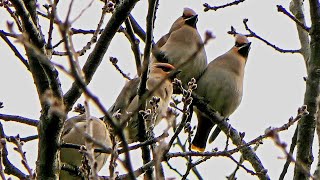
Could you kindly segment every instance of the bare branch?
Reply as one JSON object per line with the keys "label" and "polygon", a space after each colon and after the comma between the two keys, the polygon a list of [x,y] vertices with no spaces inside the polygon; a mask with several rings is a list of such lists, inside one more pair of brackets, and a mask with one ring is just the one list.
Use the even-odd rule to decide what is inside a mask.
{"label": "bare branch", "polygon": [[[115,34],[118,30],[120,26],[124,21],[127,17],[137,1],[138,0],[126,0],[119,4],[116,8],[112,16],[107,24],[96,45],[91,53],[88,58],[82,70],[85,75],[86,82],[84,83],[88,84],[91,80],[96,70],[100,64],[109,46],[111,41]],[[73,105],[80,96],[83,91],[79,84],[75,81],[72,86],[64,96],[67,112],[71,109]]]}
{"label": "bare branch", "polygon": [[[288,50],[280,48],[277,46],[271,43],[265,39],[258,35],[248,27],[247,23],[248,21],[248,19],[244,19],[243,22],[246,30],[249,31],[250,34],[249,34],[245,36],[252,37],[256,38],[260,40],[269,46],[273,48],[277,51],[283,53],[300,53],[300,49],[298,50]],[[227,32],[230,34],[237,34],[237,33],[233,27],[231,27],[231,31]]]}
{"label": "bare branch", "polygon": [[135,62],[137,71],[137,75],[140,76],[141,74],[141,53],[139,48],[139,44],[140,42],[135,36],[133,31],[131,22],[130,18],[128,18],[125,20],[126,30],[127,33],[125,33],[126,37],[127,37],[131,44],[131,48],[133,52],[135,58]]}
{"label": "bare branch", "polygon": [[306,26],[304,26],[306,25],[302,23],[296,18],[286,10],[283,6],[279,5],[277,5],[277,9],[278,11],[283,13],[289,17],[291,19],[296,22],[296,24],[300,26],[302,28],[308,32],[310,31],[310,28]]}
{"label": "bare branch", "polygon": [[21,123],[33,126],[37,127],[36,126],[38,125],[39,121],[40,120],[36,120],[20,116],[15,115],[11,115],[3,114],[0,113],[0,119],[4,120],[5,121],[12,121]]}
{"label": "bare branch", "polygon": [[[304,100],[304,104],[308,106],[309,115],[303,117],[299,123],[298,135],[297,146],[297,154],[296,159],[304,165],[307,171],[306,171],[296,164],[294,172],[294,180],[308,179],[310,172],[312,163],[314,159],[312,149],[313,142],[316,125],[316,120],[319,109],[319,100],[318,98],[320,91],[318,87],[320,86],[320,78],[319,74],[320,64],[320,56],[319,52],[320,44],[320,13],[320,7],[319,0],[309,0],[310,8],[311,26],[310,35],[311,39],[310,44],[310,59],[306,61],[308,77],[306,83],[306,90]],[[300,7],[301,9],[302,3]]]}
{"label": "bare branch", "polygon": [[38,29],[36,24],[34,22],[31,15],[27,9],[24,3],[20,0],[10,0],[11,2],[14,6],[17,11],[18,14],[22,20],[23,24],[23,26],[27,32],[31,39],[33,43],[35,43],[37,47],[41,48],[40,49],[44,47],[45,43],[45,41],[41,33]]}
{"label": "bare branch", "polygon": [[30,167],[27,160],[25,154],[27,153],[25,152],[24,152],[22,148],[23,142],[20,141],[20,139],[19,135],[18,135],[13,138],[7,138],[9,142],[11,142],[16,145],[15,151],[17,151],[20,155],[22,159],[21,161],[23,165],[28,172],[29,173],[29,177],[30,179],[34,179],[35,178],[34,175],[35,175],[33,171]]}
{"label": "bare branch", "polygon": [[236,0],[230,3],[224,4],[226,5],[216,6],[211,6],[207,3],[203,4],[204,8],[205,6],[204,10],[205,12],[211,10],[217,11],[219,9],[231,6],[238,5],[238,4],[243,2],[246,0]]}
{"label": "bare branch", "polygon": [[4,131],[2,123],[0,121],[0,135],[2,147],[1,153],[2,159],[3,164],[5,168],[4,172],[9,175],[12,175],[18,177],[19,179],[26,180],[28,179],[27,175],[25,174],[16,167],[11,163],[8,157],[8,152],[6,146],[6,141],[4,140],[6,136],[4,133]]}
{"label": "bare branch", "polygon": [[19,60],[25,65],[28,70],[30,70],[30,69],[29,65],[27,61],[21,54],[18,50],[10,41],[6,36],[3,30],[0,30],[0,34],[1,38],[5,41],[14,53]]}
{"label": "bare branch", "polygon": [[110,57],[109,59],[112,64],[117,70],[119,72],[120,72],[121,75],[128,80],[132,80],[131,79],[128,75],[123,72],[117,64],[118,60],[116,57]]}

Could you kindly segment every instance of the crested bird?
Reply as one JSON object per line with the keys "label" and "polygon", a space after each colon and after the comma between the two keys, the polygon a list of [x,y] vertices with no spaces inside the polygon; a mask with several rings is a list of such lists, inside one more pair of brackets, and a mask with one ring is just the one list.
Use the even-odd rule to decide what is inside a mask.
{"label": "crested bird", "polygon": [[197,29],[198,16],[195,11],[189,8],[184,8],[182,16],[177,19],[172,25],[168,33],[161,38],[156,44],[153,49],[153,57],[151,62],[163,62],[171,64],[179,70],[181,70],[181,73],[177,75],[177,78],[181,80],[183,85],[187,85],[188,82],[193,78],[198,79],[205,69],[207,65],[207,58],[202,39]]}
{"label": "crested bird", "polygon": [[[228,118],[237,108],[240,104],[243,92],[243,80],[245,67],[250,49],[251,42],[249,42],[246,36],[239,34],[235,34],[235,44],[229,51],[210,62],[203,74],[199,79],[197,83],[198,87],[195,91],[196,94],[204,98],[213,109],[220,113],[224,118]],[[201,112],[201,109],[195,109],[198,120],[198,125],[195,136],[192,142],[192,149],[196,151],[204,151],[209,134],[214,125],[210,119],[205,114]],[[210,138],[209,142],[212,142],[217,136],[221,130],[220,129],[216,129]]]}
{"label": "crested bird", "polygon": [[[86,131],[87,127],[87,123],[88,121],[85,114],[73,117],[66,120],[62,133],[62,141],[65,143],[70,143],[78,145],[85,145],[86,140],[84,135]],[[102,148],[97,144],[101,143],[108,147],[113,147],[109,136],[109,132],[104,122],[96,117],[91,116],[90,118],[92,124],[93,130],[92,137],[97,143],[93,142],[93,148]],[[66,163],[70,165],[79,168],[82,164],[82,155],[78,150],[70,148],[61,148],[60,152],[60,156],[61,162]],[[108,158],[109,154],[105,153],[94,153],[96,164],[97,171],[100,171],[103,166]],[[65,170],[61,170],[59,178],[61,180],[71,180],[69,179],[80,180],[81,177],[71,174]]]}
{"label": "crested bird", "polygon": [[[160,121],[162,119],[166,117],[168,107],[173,91],[173,87],[172,83],[173,79],[180,71],[176,71],[169,79],[166,79],[168,74],[175,70],[174,66],[167,63],[153,63],[150,67],[148,77],[146,84],[147,91],[153,91],[150,96],[146,98],[145,108],[150,110],[151,106],[149,102],[152,98],[154,96],[159,98],[158,107],[156,111],[157,116],[153,125],[157,125]],[[122,122],[127,116],[131,116],[130,120],[128,121],[124,131],[125,136],[128,143],[132,143],[138,141],[138,119],[137,112],[135,112],[139,107],[139,97],[137,93],[137,90],[140,79],[136,78],[128,82],[120,93],[114,104],[110,107],[109,112],[112,114],[118,112],[124,116],[120,118]],[[157,85],[161,82],[160,86]]]}

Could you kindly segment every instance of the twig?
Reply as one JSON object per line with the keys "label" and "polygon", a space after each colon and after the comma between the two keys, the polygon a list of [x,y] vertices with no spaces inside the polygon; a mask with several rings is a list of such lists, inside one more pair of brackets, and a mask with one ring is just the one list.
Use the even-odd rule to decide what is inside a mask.
{"label": "twig", "polygon": [[[166,137],[170,136],[167,134],[169,133],[163,133],[163,134],[153,139],[145,141],[135,145],[129,146],[128,149],[122,148],[117,150],[117,153],[120,154],[124,153],[129,151],[138,149],[144,146],[148,146],[157,142],[158,142]],[[79,149],[82,147],[79,145],[67,143],[63,143],[65,144],[61,144],[61,148],[68,148]],[[111,154],[112,153],[112,149],[108,147],[101,149],[95,149],[95,152],[103,153],[107,153]],[[101,147],[105,147],[103,146],[101,146]],[[88,138],[90,138],[89,136]],[[99,145],[100,147],[100,143]]]}
{"label": "twig", "polygon": [[45,42],[44,38],[41,33],[38,29],[36,25],[35,23],[34,25],[33,19],[32,19],[30,14],[25,5],[21,0],[11,0],[11,2],[14,6],[17,11],[17,12],[21,19],[23,24],[23,26],[28,33],[30,38],[31,38],[32,42],[36,44],[36,46],[40,48],[40,49],[44,47],[45,43]]}
{"label": "twig", "polygon": [[[241,156],[239,162],[237,162],[237,166],[233,172],[232,171],[231,175],[227,176],[227,179],[230,180],[236,180],[236,176],[235,178],[237,172],[244,161],[245,159],[244,160],[243,156]],[[260,144],[260,142],[257,142],[253,149],[254,151],[258,151],[257,150]]]}
{"label": "twig", "polygon": [[4,139],[1,139],[0,142],[0,178],[1,176],[2,180],[6,180],[5,173],[4,175],[3,161],[2,154],[3,150],[5,147],[6,143]]}
{"label": "twig", "polygon": [[29,65],[27,61],[21,54],[18,50],[10,41],[6,36],[3,30],[0,30],[0,35],[1,37],[8,45],[21,62],[25,65],[28,70],[30,70],[30,69]]}
{"label": "twig", "polygon": [[250,35],[248,36],[256,38],[260,40],[269,46],[273,48],[277,51],[283,53],[300,53],[300,49],[294,50],[287,50],[280,48],[277,46],[273,44],[272,44],[268,41],[258,35],[249,28],[247,24],[248,20],[249,19],[244,19],[243,22],[246,30],[250,32]]}
{"label": "twig", "polygon": [[246,0],[236,0],[230,3],[225,4],[220,6],[211,6],[207,3],[203,4],[204,8],[205,6],[204,10],[205,12],[211,10],[217,11],[219,9],[235,5],[239,5],[238,4],[243,2]]}
{"label": "twig", "polygon": [[140,76],[141,74],[141,53],[139,48],[139,44],[140,42],[135,36],[133,31],[131,22],[130,18],[128,18],[125,20],[126,30],[127,33],[125,33],[126,37],[127,37],[131,44],[131,48],[133,52],[135,58],[135,62],[137,71],[137,75]]}
{"label": "twig", "polygon": [[[136,34],[138,35],[140,39],[142,39],[145,43],[146,39],[146,33],[143,29],[138,23],[132,15],[130,13],[129,17],[132,27],[135,33]],[[153,40],[152,43],[153,44],[154,44]]]}
{"label": "twig", "polygon": [[243,165],[243,164],[239,162],[231,156],[228,156],[231,160],[237,164],[237,166],[242,168],[248,173],[252,175],[257,175],[257,173],[256,173],[251,170],[250,170]]}
{"label": "twig", "polygon": [[[102,10],[101,16],[96,29],[91,38],[89,42],[87,42],[86,46],[84,46],[81,50],[76,53],[81,56],[85,54],[87,50],[88,50],[92,47],[90,46],[96,42],[98,37],[97,37],[101,29],[101,27],[103,23],[106,13],[107,9],[107,5],[106,3]],[[92,0],[91,3],[93,2]]]}
{"label": "twig", "polygon": [[109,59],[112,64],[116,69],[119,73],[120,72],[121,75],[128,80],[132,80],[131,79],[128,75],[123,72],[117,64],[118,60],[116,57],[110,57]]}
{"label": "twig", "polygon": [[[291,155],[292,157],[295,147],[296,147],[297,139],[298,129],[298,125],[295,130],[294,134],[292,138],[292,142],[291,143],[289,152]],[[287,172],[289,166],[291,162],[291,160],[290,156],[287,156],[287,158],[286,163],[285,163],[282,171],[280,175],[279,180],[283,180]]]}
{"label": "twig", "polygon": [[[138,88],[139,104],[139,109],[143,110],[144,108],[145,110],[145,104],[143,98],[140,98],[145,94],[146,90],[146,85],[148,70],[150,59],[151,50],[152,46],[153,32],[156,9],[158,2],[158,0],[149,0],[147,18],[146,31],[146,37],[144,53],[144,57],[143,61],[142,70],[140,78],[140,83]],[[138,137],[139,141],[145,141],[147,137],[146,134],[146,129],[143,116],[139,113],[138,116]],[[142,152],[142,155],[143,163],[146,164],[151,161],[150,151],[149,147],[145,147],[147,146],[141,148]],[[145,175],[145,179],[151,180],[154,179],[153,174],[153,170],[154,169],[150,168],[146,171]]]}
{"label": "twig", "polygon": [[5,168],[4,172],[9,175],[12,175],[18,177],[19,179],[26,180],[28,179],[27,175],[25,174],[16,167],[11,163],[8,157],[8,152],[6,146],[6,142],[4,140],[6,136],[4,133],[3,126],[1,122],[0,123],[0,135],[2,146],[3,147],[1,152],[2,160],[3,164]]}
{"label": "twig", "polygon": [[302,28],[308,32],[310,31],[310,27],[308,27],[301,22],[290,13],[282,6],[281,5],[277,5],[277,8],[278,12],[281,12],[286,15],[291,19],[296,22],[296,24],[300,26]]}
{"label": "twig", "polygon": [[287,146],[287,144],[286,143],[281,141],[279,136],[277,132],[273,132],[275,133],[272,133],[270,137],[272,138],[274,142],[284,153],[287,157],[288,159],[289,157],[292,163],[293,161],[296,165],[297,167],[298,165],[300,170],[304,171],[304,172],[308,177],[309,178],[315,180],[316,180],[316,178],[312,176],[306,166],[301,161],[297,160],[294,159],[291,153],[287,152],[286,148]]}
{"label": "twig", "polygon": [[29,178],[31,179],[35,179],[33,171],[30,167],[27,160],[25,154],[27,153],[25,152],[24,152],[22,148],[23,142],[20,141],[20,139],[19,135],[18,135],[13,138],[8,138],[8,141],[11,142],[16,145],[16,148],[13,149],[18,152],[20,155],[22,159],[21,162],[29,174]]}
{"label": "twig", "polygon": [[[130,0],[125,0],[116,7],[115,11],[111,17],[94,48],[82,69],[85,75],[85,85],[89,83],[101,62],[109,46],[112,39],[122,23],[127,17],[137,1],[137,0],[128,1]],[[73,105],[76,101],[81,95],[83,91],[82,86],[77,80],[72,85],[72,86],[64,96],[65,103],[67,111],[71,109]]]}
{"label": "twig", "polygon": [[[20,32],[23,32],[22,24],[20,20],[15,12],[10,9],[12,8],[10,8],[8,3],[10,2],[8,1],[3,1],[2,0],[3,4],[4,7],[15,21],[16,24]],[[12,7],[12,4],[11,5]]]}
{"label": "twig", "polygon": [[0,113],[0,119],[4,120],[5,121],[12,121],[21,123],[33,126],[37,127],[36,126],[38,125],[39,121],[40,120],[36,120],[20,116],[15,115],[11,115],[3,114]]}

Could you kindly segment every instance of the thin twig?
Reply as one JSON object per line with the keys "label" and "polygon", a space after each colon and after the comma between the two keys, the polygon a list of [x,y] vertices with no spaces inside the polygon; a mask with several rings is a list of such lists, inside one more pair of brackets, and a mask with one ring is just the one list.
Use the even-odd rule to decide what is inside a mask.
{"label": "thin twig", "polygon": [[211,6],[207,3],[203,4],[204,8],[205,6],[204,10],[205,12],[211,10],[217,11],[219,9],[231,6],[238,5],[238,4],[243,2],[246,0],[236,0],[230,3],[225,4],[220,6]]}
{"label": "thin twig", "polygon": [[0,35],[1,37],[8,45],[21,62],[25,65],[28,70],[30,70],[29,64],[28,64],[27,60],[23,57],[19,51],[10,41],[7,37],[3,30],[0,30]]}
{"label": "thin twig", "polygon": [[128,76],[130,75],[125,74],[120,68],[117,64],[118,60],[116,57],[110,57],[109,59],[112,64],[116,69],[125,79],[130,80],[132,79]]}
{"label": "thin twig", "polygon": [[36,126],[38,125],[39,121],[40,120],[36,120],[20,116],[15,115],[11,115],[3,114],[0,113],[0,119],[4,120],[5,121],[12,121],[21,123],[33,126],[37,127]]}
{"label": "thin twig", "polygon": [[308,27],[301,22],[290,13],[281,5],[277,5],[277,9],[280,13],[281,12],[286,15],[291,19],[296,22],[296,24],[300,26],[302,28],[308,32],[310,31],[310,27]]}
{"label": "thin twig", "polygon": [[[248,21],[248,19],[244,19],[243,22],[244,25],[246,30],[250,32],[249,36],[248,34],[247,36],[256,38],[260,40],[269,46],[273,48],[277,51],[283,53],[300,53],[300,49],[292,50],[288,50],[280,48],[277,46],[271,43],[265,39],[258,35],[249,28],[247,23]],[[235,32],[233,27],[232,26],[232,30],[227,33],[232,34],[236,34],[236,32]]]}

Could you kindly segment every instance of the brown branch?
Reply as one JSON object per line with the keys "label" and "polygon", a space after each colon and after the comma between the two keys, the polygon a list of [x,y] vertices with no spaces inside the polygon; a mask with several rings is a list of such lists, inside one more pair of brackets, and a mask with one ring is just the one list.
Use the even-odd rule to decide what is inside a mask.
{"label": "brown branch", "polygon": [[118,60],[116,57],[110,57],[109,59],[112,64],[116,69],[119,73],[120,72],[121,75],[128,80],[132,80],[131,79],[128,75],[123,72],[117,64]]}
{"label": "brown branch", "polygon": [[296,160],[304,164],[306,169],[307,169],[307,173],[296,164],[294,172],[294,180],[301,180],[308,179],[312,163],[314,158],[313,157],[312,147],[313,143],[316,124],[316,119],[319,108],[319,101],[318,97],[320,93],[319,89],[320,83],[320,77],[319,73],[320,67],[320,55],[319,51],[320,47],[320,13],[320,5],[318,0],[309,0],[310,8],[311,26],[310,35],[311,39],[310,44],[311,51],[310,58],[307,62],[307,69],[308,77],[306,83],[306,88],[304,100],[304,104],[308,106],[309,115],[303,117],[299,123],[297,146],[297,153]]}
{"label": "brown branch", "polygon": [[49,7],[48,10],[49,18],[50,22],[49,25],[48,38],[47,42],[46,49],[50,51],[53,49],[52,46],[52,38],[53,28],[54,30],[53,25],[55,20],[56,14],[56,8],[59,1],[58,0],[54,0],[53,4],[51,6],[51,10],[50,15],[49,12]]}
{"label": "brown branch", "polygon": [[[244,25],[246,30],[249,31],[250,34],[249,34],[245,36],[252,37],[256,38],[260,40],[277,51],[283,53],[299,53],[301,52],[300,49],[294,50],[289,50],[283,49],[271,43],[265,39],[258,35],[253,31],[251,30],[247,24],[248,20],[249,19],[244,19],[243,22]],[[233,27],[231,27],[231,31],[227,32],[230,34],[237,34],[237,33]]]}
{"label": "brown branch", "polygon": [[9,142],[11,142],[17,146],[13,149],[19,153],[22,159],[21,162],[29,174],[29,178],[32,179],[36,178],[33,176],[35,175],[33,171],[30,167],[27,160],[25,155],[26,153],[22,148],[23,142],[20,141],[20,138],[19,135],[16,136],[12,138],[7,138]]}
{"label": "brown branch", "polygon": [[236,0],[230,3],[225,4],[220,6],[211,6],[207,3],[203,4],[204,8],[205,6],[204,10],[205,12],[211,10],[217,11],[218,9],[225,8],[231,6],[238,5],[238,4],[243,2],[246,0]]}
{"label": "brown branch", "polygon": [[27,60],[23,57],[19,51],[10,41],[7,37],[5,32],[2,30],[0,30],[0,34],[1,38],[5,41],[14,53],[19,60],[25,65],[28,70],[30,70],[29,64],[28,64]]}
{"label": "brown branch", "polygon": [[141,74],[141,54],[139,46],[140,41],[135,37],[134,32],[132,28],[132,25],[129,17],[125,20],[126,30],[127,33],[125,33],[126,37],[127,37],[131,44],[131,48],[133,52],[135,58],[135,62],[137,71],[137,75],[140,76]]}
{"label": "brown branch", "polygon": [[[306,67],[308,66],[308,62],[310,57],[310,42],[309,37],[310,39],[309,32],[305,31],[302,27],[296,24],[296,26],[299,38],[300,44],[300,52],[304,59]],[[303,5],[304,1],[300,0],[292,0],[290,4],[290,11],[295,17],[300,22],[305,26],[306,26],[306,22],[304,13],[304,9]]]}
{"label": "brown branch", "polygon": [[26,6],[22,0],[10,0],[13,5],[15,8],[17,13],[20,17],[22,21],[24,29],[28,34],[33,43],[35,43],[38,48],[40,49],[44,47],[45,43],[45,42],[44,38],[39,30],[38,31],[37,24],[36,25],[32,18],[32,16],[34,14],[29,14],[33,12],[29,12]]}
{"label": "brown branch", "polygon": [[21,32],[23,31],[22,24],[19,18],[18,19],[18,15],[12,10],[11,10],[10,6],[12,6],[12,4],[9,4],[9,1],[3,1],[2,0],[3,4],[4,7],[14,20],[17,26],[19,31]]}
{"label": "brown branch", "polygon": [[[149,0],[148,7],[147,19],[146,28],[146,36],[144,53],[144,57],[143,61],[141,74],[140,79],[140,83],[138,88],[139,104],[139,109],[141,110],[145,109],[145,103],[142,102],[146,101],[141,97],[145,94],[146,90],[146,84],[149,65],[152,45],[153,35],[154,22],[155,18],[156,8],[158,4],[158,0]],[[139,113],[138,116],[138,139],[141,143],[141,141],[145,141],[147,139],[146,130],[144,119],[142,114]],[[146,164],[151,161],[151,157],[150,148],[145,146],[141,148],[142,152],[143,165],[144,164]],[[150,180],[154,179],[153,174],[153,168],[149,168],[146,172],[144,178],[148,180]]]}
{"label": "brown branch", "polygon": [[4,120],[5,121],[12,121],[21,123],[29,125],[34,126],[36,127],[39,123],[39,120],[36,120],[20,116],[15,115],[11,115],[3,114],[0,113],[0,119]]}
{"label": "brown branch", "polygon": [[3,164],[5,168],[4,172],[9,175],[12,175],[18,177],[19,179],[26,180],[28,179],[28,176],[21,171],[11,163],[8,157],[8,152],[6,146],[6,141],[4,140],[6,136],[4,133],[4,131],[2,123],[0,121],[0,135],[2,147],[1,154]]}
{"label": "brown branch", "polygon": [[[291,162],[291,160],[290,156],[287,156],[287,158],[282,171],[280,175],[279,180],[283,180],[284,179],[287,172],[289,166]],[[291,143],[289,152],[291,155],[292,157],[295,147],[296,147],[297,139],[298,129],[298,125],[295,130],[294,134],[292,138],[292,142]]]}
{"label": "brown branch", "polygon": [[[82,70],[85,76],[86,84],[90,82],[93,76],[101,62],[109,46],[111,41],[115,34],[118,30],[121,25],[128,16],[130,12],[138,0],[126,0],[119,4],[116,8],[113,14],[108,22],[97,43],[93,50],[89,56]],[[71,110],[72,107],[76,101],[81,95],[83,91],[78,82],[73,82],[72,86],[64,96],[65,103],[67,111]]]}
{"label": "brown branch", "polygon": [[272,138],[274,142],[284,153],[288,159],[290,159],[291,162],[295,163],[296,166],[299,166],[300,170],[304,171],[304,172],[308,177],[308,179],[311,179],[316,180],[316,178],[315,178],[311,175],[309,170],[308,170],[307,166],[305,166],[302,162],[295,160],[292,154],[288,152],[287,151],[286,149],[287,145],[286,143],[281,141],[279,136],[278,133],[273,133],[270,137]]}
{"label": "brown branch", "polygon": [[[127,149],[123,148],[117,150],[117,153],[120,154],[130,151],[138,149],[144,146],[148,146],[157,142],[158,142],[166,137],[168,137],[168,134],[166,133],[163,134],[153,139],[147,140],[138,144],[130,146]],[[80,151],[81,146],[79,145],[67,143],[63,143],[65,144],[61,144],[60,148],[68,148],[79,149]],[[112,154],[112,148],[108,148],[100,149],[96,148],[98,149],[95,149],[95,152],[104,153]]]}
{"label": "brown branch", "polygon": [[310,31],[310,27],[308,27],[304,24],[301,22],[290,13],[282,6],[281,5],[277,5],[277,8],[278,12],[281,12],[286,15],[291,19],[298,25],[303,29],[307,31],[308,32]]}
{"label": "brown branch", "polygon": [[[143,28],[142,28],[131,14],[130,13],[129,17],[132,27],[135,33],[136,34],[138,35],[140,39],[142,39],[145,43],[146,39],[146,33]],[[154,42],[151,43],[154,44]]]}
{"label": "brown branch", "polygon": [[86,46],[84,46],[81,50],[76,53],[81,56],[85,54],[86,51],[90,49],[92,44],[93,44],[97,41],[98,35],[101,29],[101,27],[103,23],[105,16],[107,12],[107,5],[106,3],[102,10],[101,16],[96,29],[94,33],[89,42],[87,42]]}

